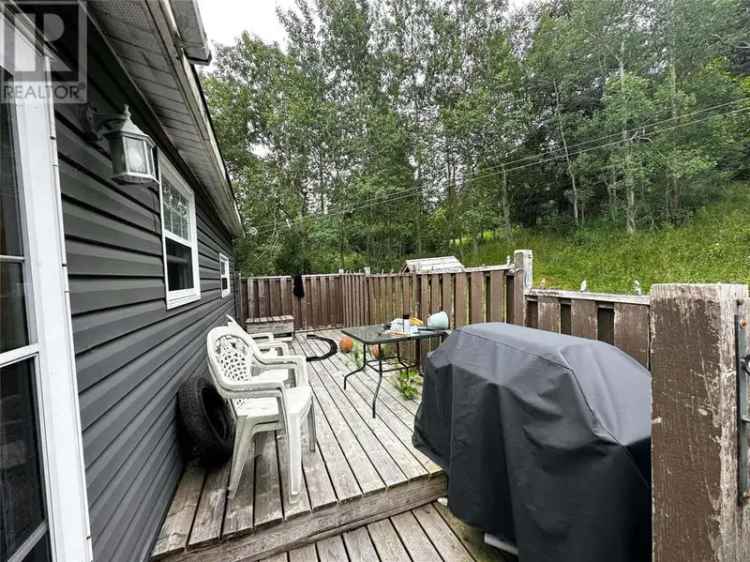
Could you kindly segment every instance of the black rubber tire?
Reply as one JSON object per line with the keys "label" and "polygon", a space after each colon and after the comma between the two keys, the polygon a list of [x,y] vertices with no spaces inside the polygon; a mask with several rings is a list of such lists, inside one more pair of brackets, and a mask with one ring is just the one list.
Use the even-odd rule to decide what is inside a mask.
{"label": "black rubber tire", "polygon": [[231,458],[233,452],[235,432],[235,421],[229,406],[214,387],[212,382],[206,375],[195,374],[183,383],[178,394],[178,405],[185,436],[194,456],[198,457],[204,466],[213,466],[222,464]]}

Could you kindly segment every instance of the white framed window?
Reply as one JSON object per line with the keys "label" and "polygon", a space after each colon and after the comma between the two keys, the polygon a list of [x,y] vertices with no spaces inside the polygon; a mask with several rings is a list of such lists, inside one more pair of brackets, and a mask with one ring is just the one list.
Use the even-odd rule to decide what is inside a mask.
{"label": "white framed window", "polygon": [[[23,96],[0,103],[0,312],[0,494],[3,503],[0,530],[0,560],[91,561],[92,557],[80,419],[68,289],[53,107],[50,99]],[[17,17],[12,22],[0,13],[0,71],[4,88],[15,83],[17,74],[21,89],[29,79],[29,69],[36,69],[38,84],[49,85],[49,60],[26,38],[24,21]]]}
{"label": "white framed window", "polygon": [[160,186],[160,195],[167,309],[171,309],[200,299],[201,293],[200,287],[195,199],[193,191],[182,179],[166,158],[162,157],[160,161],[162,167]]}
{"label": "white framed window", "polygon": [[220,274],[221,286],[221,293],[223,299],[231,294],[231,287],[230,264],[228,257],[221,253],[219,255]]}

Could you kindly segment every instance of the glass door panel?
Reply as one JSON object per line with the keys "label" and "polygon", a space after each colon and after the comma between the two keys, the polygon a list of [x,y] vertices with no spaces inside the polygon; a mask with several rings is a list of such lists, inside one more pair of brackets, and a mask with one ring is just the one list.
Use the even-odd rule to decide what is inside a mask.
{"label": "glass door panel", "polygon": [[[40,435],[38,390],[38,348],[31,336],[29,322],[31,300],[28,291],[31,265],[25,252],[23,210],[21,203],[21,186],[19,181],[15,113],[13,104],[0,102],[0,562],[42,562],[50,560],[49,529],[47,519],[43,463]],[[6,85],[11,77],[3,70]]]}

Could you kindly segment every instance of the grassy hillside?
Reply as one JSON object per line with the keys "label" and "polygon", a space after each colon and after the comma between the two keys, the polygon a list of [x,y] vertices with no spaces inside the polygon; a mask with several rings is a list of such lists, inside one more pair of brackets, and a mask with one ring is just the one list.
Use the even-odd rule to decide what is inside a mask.
{"label": "grassy hillside", "polygon": [[737,185],[728,194],[726,198],[701,210],[684,226],[641,232],[629,237],[620,229],[609,227],[588,227],[582,231],[561,233],[548,231],[517,230],[512,242],[493,240],[483,243],[476,254],[464,256],[464,261],[468,266],[503,262],[514,249],[529,248],[534,252],[534,285],[538,286],[543,278],[547,288],[578,289],[582,280],[587,280],[589,290],[595,292],[632,292],[633,281],[637,279],[646,293],[651,284],[665,282],[733,282],[750,283],[750,185]]}

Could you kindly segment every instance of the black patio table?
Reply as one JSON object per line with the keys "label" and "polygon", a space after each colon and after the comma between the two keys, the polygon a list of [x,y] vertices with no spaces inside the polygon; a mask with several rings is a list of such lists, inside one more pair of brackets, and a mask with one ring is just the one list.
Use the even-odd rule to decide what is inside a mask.
{"label": "black patio table", "polygon": [[[419,373],[421,366],[421,340],[439,337],[442,341],[450,334],[450,330],[438,330],[422,328],[415,334],[389,334],[384,324],[376,324],[342,329],[344,334],[363,344],[363,353],[361,366],[345,375],[344,380],[344,389],[346,389],[347,378],[363,370],[368,366],[377,365],[377,371],[379,378],[374,395],[372,405],[372,416],[376,418],[376,404],[384,373],[415,368]],[[395,344],[398,366],[383,369],[383,350],[381,349],[377,359],[367,360],[367,349],[369,345],[383,345],[386,344]],[[414,341],[416,346],[415,357],[415,362],[411,364],[405,362],[400,356],[400,343]]]}

